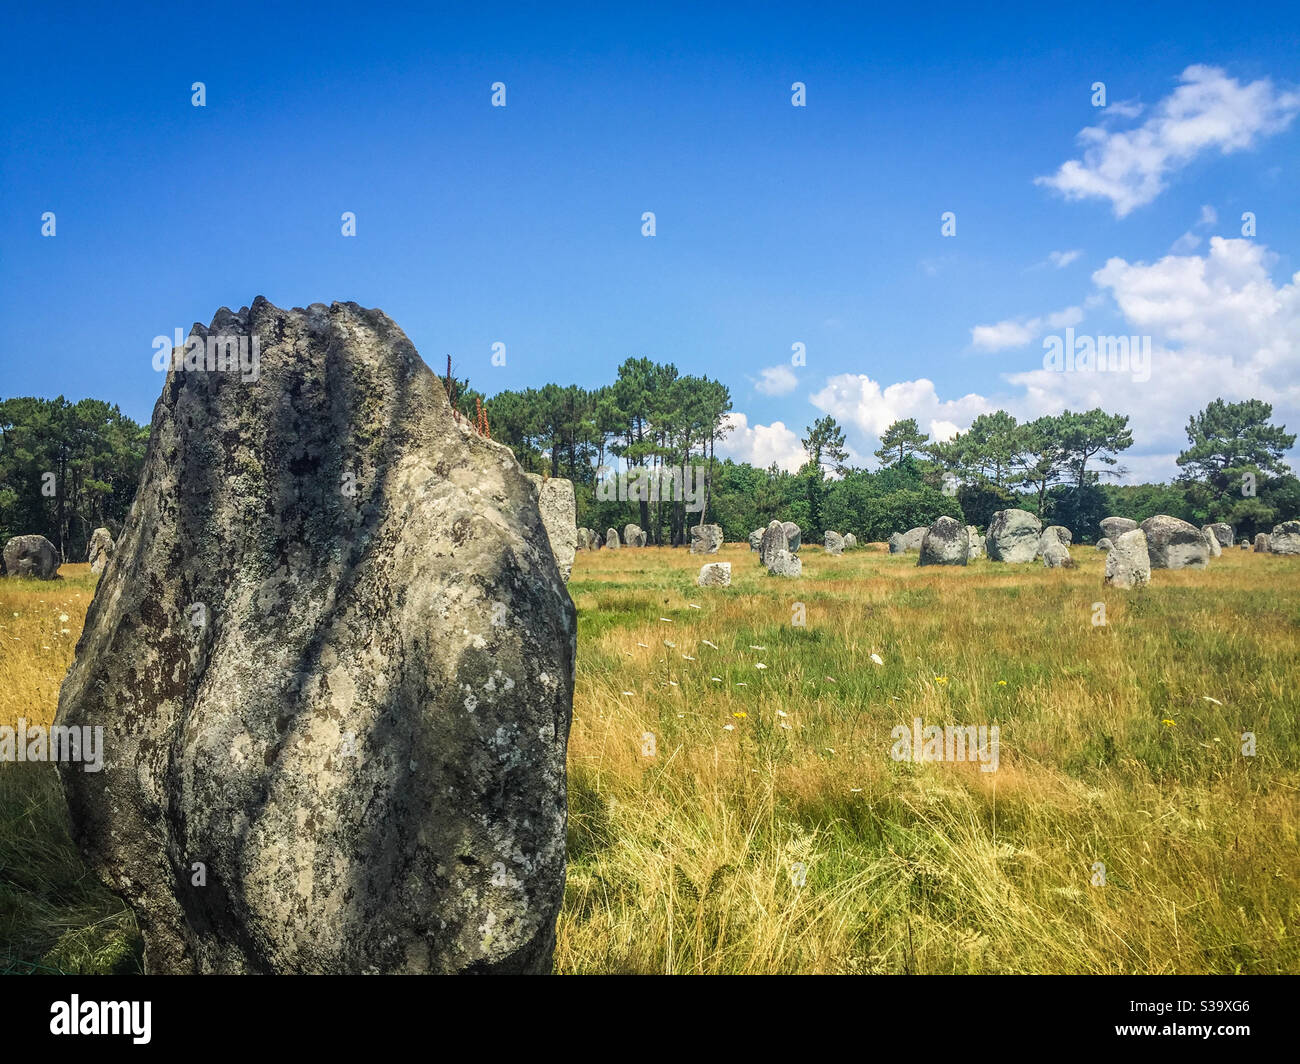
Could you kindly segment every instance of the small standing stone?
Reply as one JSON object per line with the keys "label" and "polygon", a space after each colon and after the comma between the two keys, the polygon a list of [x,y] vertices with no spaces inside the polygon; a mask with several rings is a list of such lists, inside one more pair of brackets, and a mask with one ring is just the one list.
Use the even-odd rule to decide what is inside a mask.
{"label": "small standing stone", "polygon": [[714,562],[708,563],[701,567],[697,581],[699,587],[725,587],[730,585],[731,579],[731,562]]}
{"label": "small standing stone", "polygon": [[1104,581],[1105,585],[1123,589],[1137,588],[1149,584],[1151,575],[1151,565],[1145,533],[1139,528],[1120,534],[1107,554]]}

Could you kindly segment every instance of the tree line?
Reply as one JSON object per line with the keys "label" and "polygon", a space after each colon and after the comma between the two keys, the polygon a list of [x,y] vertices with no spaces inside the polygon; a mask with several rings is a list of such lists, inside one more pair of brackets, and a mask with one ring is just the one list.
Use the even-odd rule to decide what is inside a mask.
{"label": "tree line", "polygon": [[[801,439],[807,461],[794,473],[715,457],[728,432],[733,399],[723,383],[644,358],[627,358],[611,384],[592,389],[553,384],[485,396],[448,370],[444,383],[456,410],[512,450],[525,470],[574,482],[578,524],[602,531],[636,521],[657,545],[688,543],[692,524],[719,523],[728,541],[740,541],[773,518],[796,521],[810,540],[831,529],[870,543],[946,515],[983,529],[997,510],[1016,506],[1071,529],[1082,543],[1096,539],[1099,519],[1114,514],[1140,520],[1163,512],[1197,524],[1223,520],[1247,537],[1300,515],[1300,483],[1282,458],[1297,438],[1273,422],[1270,403],[1214,401],[1188,420],[1188,447],[1176,458],[1181,474],[1172,483],[1120,485],[1102,479],[1125,474],[1120,457],[1133,443],[1127,417],[1094,409],[1020,421],[1004,410],[978,416],[967,430],[946,441],[931,440],[911,418],[894,422],[882,433],[874,471],[850,465],[843,428],[829,415],[813,421]],[[149,432],[104,401],[27,398],[0,400],[0,538],[26,533],[44,534],[72,561],[84,560],[89,534],[101,524],[117,535],[130,508]],[[681,497],[619,501],[598,490],[600,473],[619,465],[656,474],[702,466],[704,491],[696,511]]]}

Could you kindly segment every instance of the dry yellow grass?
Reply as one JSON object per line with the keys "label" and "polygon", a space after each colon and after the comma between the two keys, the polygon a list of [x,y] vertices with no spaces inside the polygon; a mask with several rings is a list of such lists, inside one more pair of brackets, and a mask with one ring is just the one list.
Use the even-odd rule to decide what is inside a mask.
{"label": "dry yellow grass", "polygon": [[[1300,560],[1230,551],[1204,571],[1159,572],[1143,593],[1103,591],[1101,555],[1076,546],[1076,571],[977,562],[967,569],[917,569],[914,558],[865,549],[836,558],[806,547],[801,581],[766,577],[745,546],[727,545],[720,558],[734,563],[730,589],[695,588],[701,558],[666,549],[579,554],[570,589],[579,609],[579,661],[570,752],[570,871],[556,954],[557,972],[1299,972],[1300,708],[1295,661],[1300,622]],[[0,936],[58,968],[94,971],[132,963],[133,922],[81,877],[47,773],[28,765],[28,783],[0,776],[0,806],[15,813],[0,832],[0,865],[17,874],[0,888]],[[95,584],[86,566],[65,566],[61,582],[0,581],[0,723],[50,723]],[[905,764],[890,759],[891,729],[919,715],[927,724],[999,724],[999,771],[982,774],[974,764]],[[1256,733],[1256,756],[1241,755],[1241,734]],[[805,605],[807,626],[791,624],[795,603]],[[1106,886],[1092,886],[1095,863],[1105,864]],[[1106,604],[1106,626],[1092,625],[1097,602]]]}
{"label": "dry yellow grass", "polygon": [[[836,558],[806,547],[801,581],[768,577],[743,545],[725,547],[734,585],[721,591],[693,586],[702,559],[666,549],[579,554],[570,589],[580,610],[579,669],[570,752],[571,826],[570,878],[555,965],[562,972],[1275,972],[1300,970],[1295,930],[1300,869],[1295,651],[1300,624],[1300,562],[1231,551],[1205,571],[1157,572],[1154,586],[1138,594],[1102,590],[1102,555],[1076,546],[1074,571],[978,562],[966,569],[917,568],[915,558],[866,549]],[[1000,768],[991,774],[968,765],[892,761],[890,730],[917,717],[929,724],[999,724]],[[1257,734],[1256,756],[1240,752],[1246,730]],[[791,624],[795,602],[807,609],[806,628]],[[1092,886],[1095,862],[1104,863],[1106,886]],[[1105,603],[1106,625],[1093,626],[1096,603]]]}

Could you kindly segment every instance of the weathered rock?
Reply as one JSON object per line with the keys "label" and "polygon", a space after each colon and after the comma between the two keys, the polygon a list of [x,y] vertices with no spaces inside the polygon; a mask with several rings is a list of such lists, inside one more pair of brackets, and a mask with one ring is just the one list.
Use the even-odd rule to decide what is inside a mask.
{"label": "weathered rock", "polygon": [[691,528],[691,536],[690,553],[697,554],[710,554],[717,553],[723,542],[723,531],[720,525],[713,524],[695,526]]}
{"label": "weathered rock", "polygon": [[968,559],[972,560],[983,557],[985,553],[984,540],[974,525],[966,525],[966,530],[968,541]]}
{"label": "weathered rock", "polygon": [[1096,549],[1103,552],[1112,550],[1113,545],[1112,541],[1108,538],[1103,537],[1096,545]]}
{"label": "weathered rock", "polygon": [[[259,297],[249,310],[219,312],[212,330],[261,340],[258,380],[227,372],[171,370],[156,408],[140,483],[113,560],[100,581],[59,700],[58,726],[104,726],[105,764],[97,773],[67,761],[59,765],[75,837],[89,865],[133,906],[145,938],[145,969],[160,973],[549,972],[565,878],[566,830],[565,759],[576,654],[575,610],[547,544],[537,495],[510,452],[453,417],[442,385],[399,328],[380,311],[339,303],[282,311]],[[193,885],[195,862],[206,869],[206,885]]]}
{"label": "weathered rock", "polygon": [[1254,544],[1253,548],[1254,552],[1268,553],[1270,548],[1269,541],[1269,534],[1265,533],[1257,533],[1254,540]]}
{"label": "weathered rock", "polygon": [[1024,510],[1012,508],[998,511],[992,517],[985,539],[986,553],[991,560],[1016,563],[1031,562],[1038,556],[1038,544],[1042,529],[1038,518]]}
{"label": "weathered rock", "polygon": [[759,558],[760,563],[770,568],[771,562],[777,551],[788,550],[788,545],[783,524],[774,520],[767,526],[760,541]]}
{"label": "weathered rock", "polygon": [[729,586],[731,581],[731,562],[714,562],[705,564],[700,570],[697,582],[700,587],[722,587]]}
{"label": "weathered rock", "polygon": [[951,517],[941,516],[927,529],[923,537],[918,560],[918,566],[937,565],[966,565],[969,557],[969,536],[966,527]]}
{"label": "weathered rock", "polygon": [[1207,548],[1211,557],[1219,557],[1222,553],[1222,549],[1218,539],[1213,529],[1208,525],[1204,525],[1201,530],[1202,534],[1205,538]]}
{"label": "weathered rock", "polygon": [[538,492],[539,508],[548,540],[563,580],[567,583],[571,574],[577,543],[576,512],[576,501],[572,482],[562,478],[543,478],[539,474],[526,474],[533,483]]}
{"label": "weathered rock", "polygon": [[1140,527],[1146,535],[1148,553],[1152,569],[1178,569],[1186,567],[1203,568],[1208,564],[1210,550],[1205,534],[1189,523],[1168,515],[1156,515],[1144,521]]}
{"label": "weathered rock", "polygon": [[1246,539],[1243,538],[1238,545],[1241,550],[1248,550],[1250,546]]}
{"label": "weathered rock", "polygon": [[41,535],[30,534],[13,537],[7,541],[3,550],[4,574],[11,577],[25,577],[46,580],[56,579],[61,562],[60,552],[54,544]]}
{"label": "weathered rock", "polygon": [[88,546],[88,560],[92,573],[100,574],[113,555],[115,544],[111,534],[107,528],[100,527],[93,531]]}
{"label": "weathered rock", "polygon": [[852,533],[846,533],[843,538],[844,542],[844,549],[849,550],[856,549],[857,545],[856,536]]}
{"label": "weathered rock", "polygon": [[579,528],[578,533],[577,550],[593,551],[598,550],[602,546],[603,541],[599,534],[594,530],[589,528]]}
{"label": "weathered rock", "polygon": [[1226,523],[1220,522],[1217,522],[1204,526],[1212,531],[1221,548],[1225,548],[1233,546],[1235,539],[1235,532],[1232,526]]}
{"label": "weathered rock", "polygon": [[1295,555],[1300,554],[1300,521],[1292,520],[1275,525],[1268,539],[1269,552],[1282,555]]}
{"label": "weathered rock", "polygon": [[1149,556],[1146,534],[1140,529],[1134,529],[1120,534],[1107,554],[1104,581],[1105,585],[1123,589],[1130,589],[1147,585],[1150,581],[1152,565]]}
{"label": "weathered rock", "polygon": [[902,534],[900,538],[902,552],[920,551],[928,526],[918,526]]}
{"label": "weathered rock", "polygon": [[787,549],[792,553],[797,553],[801,545],[801,530],[800,526],[793,522],[783,522],[783,528],[785,533],[787,544]]}
{"label": "weathered rock", "polygon": [[784,549],[778,549],[772,555],[768,567],[769,572],[775,575],[792,578],[801,577],[802,562],[799,556]]}
{"label": "weathered rock", "polygon": [[824,534],[824,546],[826,554],[835,555],[842,555],[844,550],[845,544],[844,537],[833,531],[827,530]]}
{"label": "weathered rock", "polygon": [[607,529],[605,540],[605,549],[616,550],[620,548],[621,544],[619,534],[616,529],[611,527]]}
{"label": "weathered rock", "polygon": [[648,534],[637,525],[632,523],[625,525],[623,536],[623,546],[640,548],[646,546],[648,539]]}
{"label": "weathered rock", "polygon": [[1053,540],[1068,548],[1072,543],[1072,532],[1063,526],[1051,525],[1043,529],[1039,536],[1038,553],[1041,555],[1045,546]]}
{"label": "weathered rock", "polygon": [[1058,568],[1074,568],[1074,563],[1066,546],[1056,539],[1048,539],[1042,549],[1040,557],[1045,568],[1053,569]]}
{"label": "weathered rock", "polygon": [[890,554],[896,554],[905,552],[904,541],[904,536],[900,533],[893,533],[888,540],[888,548]]}
{"label": "weathered rock", "polygon": [[1108,538],[1114,543],[1125,532],[1138,528],[1138,523],[1132,519],[1111,516],[1103,519],[1099,522],[1103,537]]}
{"label": "weathered rock", "polygon": [[759,529],[749,533],[749,543],[751,552],[757,552],[760,548],[764,532],[764,529]]}

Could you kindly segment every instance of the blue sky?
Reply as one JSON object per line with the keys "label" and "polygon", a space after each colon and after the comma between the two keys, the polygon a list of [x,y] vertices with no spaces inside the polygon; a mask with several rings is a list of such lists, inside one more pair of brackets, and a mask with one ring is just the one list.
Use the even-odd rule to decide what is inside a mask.
{"label": "blue sky", "polygon": [[[824,411],[837,416],[864,462],[887,421],[909,415],[941,435],[1000,405],[1023,417],[1094,405],[1130,413],[1137,444],[1126,458],[1131,479],[1170,478],[1188,415],[1213,398],[1265,397],[1293,430],[1300,427],[1300,181],[1300,16],[1293,5],[1253,8],[1180,3],[1125,10],[1088,5],[870,12],[855,5],[581,7],[562,14],[505,5],[447,15],[385,5],[111,10],[58,6],[10,13],[0,73],[0,393],[105,397],[145,421],[160,390],[151,339],[263,295],[282,307],[347,299],[386,310],[436,368],[450,351],[459,373],[487,392],[548,382],[609,383],[623,357],[641,354],[726,381],[738,412],[730,452],[757,462],[796,463],[800,431]],[[1043,336],[1075,332],[1151,336],[1151,375],[1044,371]],[[355,211],[357,236],[341,236],[341,212]],[[491,107],[491,84],[505,82],[507,107]],[[941,236],[942,212],[956,212],[956,236]],[[191,106],[192,82],[205,82],[206,107]],[[791,106],[793,82],[806,84],[807,107]],[[44,211],[56,212],[56,236],[40,235]],[[807,366],[789,365],[794,342],[806,345]],[[656,213],[656,235],[641,235],[643,211]],[[493,342],[506,344],[506,366],[491,365]],[[1106,83],[1107,107],[1091,105],[1096,81]],[[1255,213],[1256,235],[1241,235],[1244,211]]]}

